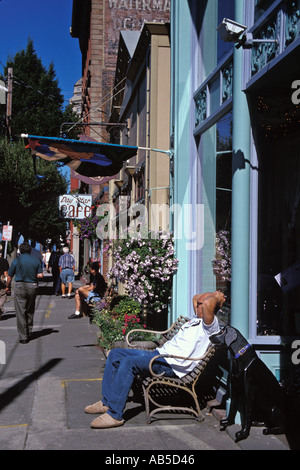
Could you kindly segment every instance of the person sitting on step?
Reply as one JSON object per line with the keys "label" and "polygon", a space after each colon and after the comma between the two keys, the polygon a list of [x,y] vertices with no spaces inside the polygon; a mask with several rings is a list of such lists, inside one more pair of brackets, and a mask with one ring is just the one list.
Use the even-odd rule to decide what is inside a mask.
{"label": "person sitting on step", "polygon": [[104,278],[100,272],[100,267],[98,262],[89,262],[90,284],[85,285],[80,287],[76,290],[75,297],[75,312],[67,318],[72,319],[77,319],[82,317],[87,311],[87,306],[91,303],[101,301],[107,288],[107,284]]}

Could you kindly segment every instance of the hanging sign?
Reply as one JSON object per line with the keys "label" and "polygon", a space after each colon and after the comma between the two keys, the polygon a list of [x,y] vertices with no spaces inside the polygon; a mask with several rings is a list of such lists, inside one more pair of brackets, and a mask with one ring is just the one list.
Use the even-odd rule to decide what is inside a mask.
{"label": "hanging sign", "polygon": [[81,219],[88,218],[91,214],[92,201],[93,195],[83,195],[77,194],[75,195],[65,195],[59,196],[59,217],[67,219]]}

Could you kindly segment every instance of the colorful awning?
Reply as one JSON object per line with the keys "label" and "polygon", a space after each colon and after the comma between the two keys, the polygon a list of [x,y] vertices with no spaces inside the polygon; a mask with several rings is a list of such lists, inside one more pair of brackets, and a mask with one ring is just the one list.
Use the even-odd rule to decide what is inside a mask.
{"label": "colorful awning", "polygon": [[30,148],[35,155],[49,161],[58,161],[68,166],[77,173],[86,177],[112,176],[117,174],[121,170],[124,161],[128,160],[137,154],[138,147],[132,146],[127,146],[86,141],[75,140],[51,137],[45,137],[32,135],[22,134],[22,137],[27,138],[29,142],[26,148]]}

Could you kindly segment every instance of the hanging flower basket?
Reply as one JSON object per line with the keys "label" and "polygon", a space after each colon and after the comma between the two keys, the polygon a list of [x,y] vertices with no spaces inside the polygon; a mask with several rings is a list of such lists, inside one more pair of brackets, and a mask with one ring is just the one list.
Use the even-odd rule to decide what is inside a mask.
{"label": "hanging flower basket", "polygon": [[153,312],[160,313],[167,310],[171,297],[173,276],[177,270],[178,266],[178,261],[174,256],[174,252],[173,239],[170,233],[158,232],[159,233],[148,232],[148,238],[142,238],[142,236],[138,236],[114,242],[112,246],[112,253],[114,264],[108,275],[110,279],[117,280],[124,284],[128,295],[136,301],[144,308],[150,307]]}
{"label": "hanging flower basket", "polygon": [[99,239],[96,231],[98,223],[106,217],[108,213],[107,212],[100,216],[95,214],[95,210],[99,206],[92,206],[92,212],[91,216],[84,219],[76,220],[76,218],[73,222],[74,226],[77,228],[80,240],[88,239],[92,243]]}

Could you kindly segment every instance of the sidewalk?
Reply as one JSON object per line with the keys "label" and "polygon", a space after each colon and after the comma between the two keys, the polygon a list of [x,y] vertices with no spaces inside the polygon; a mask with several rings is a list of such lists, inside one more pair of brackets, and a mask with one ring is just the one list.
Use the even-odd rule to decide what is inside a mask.
{"label": "sidewalk", "polygon": [[[96,346],[97,332],[96,326],[89,323],[88,318],[71,320],[67,317],[74,312],[74,300],[65,299],[51,295],[51,277],[46,277],[40,284],[36,307],[33,338],[27,345],[19,344],[12,294],[5,306],[5,313],[0,324],[0,338],[6,344],[6,364],[0,366],[0,450],[104,450],[103,455],[122,455],[122,451],[127,451],[126,455],[135,455],[139,451],[155,451],[193,455],[201,450],[290,450],[285,436],[263,436],[261,428],[252,428],[250,437],[236,445],[233,436],[240,426],[233,426],[226,432],[219,431],[219,422],[208,409],[203,410],[205,421],[199,424],[191,417],[168,415],[167,419],[154,421],[149,425],[145,424],[145,414],[140,404],[129,402],[125,412],[125,425],[119,428],[103,430],[94,430],[90,428],[90,423],[95,417],[84,413],[84,406],[101,399],[101,384],[105,363],[105,358],[101,350]],[[76,281],[74,289],[81,284]]]}

